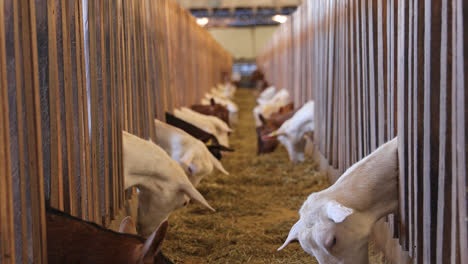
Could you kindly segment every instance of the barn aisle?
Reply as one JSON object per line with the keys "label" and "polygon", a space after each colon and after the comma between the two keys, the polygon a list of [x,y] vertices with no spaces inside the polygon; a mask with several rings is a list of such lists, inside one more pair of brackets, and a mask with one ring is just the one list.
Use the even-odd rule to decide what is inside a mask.
{"label": "barn aisle", "polygon": [[239,88],[235,101],[240,107],[238,126],[230,138],[231,146],[237,150],[222,161],[225,167],[231,174],[227,176],[216,172],[202,180],[198,189],[218,212],[211,213],[196,204],[192,204],[187,208],[174,212],[169,220],[170,228],[162,250],[176,263],[317,263],[314,258],[307,256],[296,242],[280,252],[276,251],[298,217],[297,211],[304,200],[311,192],[320,190],[328,186],[326,178],[317,172],[312,161],[297,165],[290,164],[285,149],[280,146],[274,153],[260,157],[256,157],[256,136],[252,110],[255,105],[255,100],[250,90]]}

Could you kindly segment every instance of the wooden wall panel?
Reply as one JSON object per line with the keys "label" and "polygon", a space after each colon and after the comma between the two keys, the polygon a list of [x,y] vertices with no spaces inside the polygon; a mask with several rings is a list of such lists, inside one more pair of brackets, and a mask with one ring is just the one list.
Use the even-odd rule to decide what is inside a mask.
{"label": "wooden wall panel", "polygon": [[[0,263],[47,263],[45,227],[45,207],[50,206],[106,227],[124,206],[125,197],[122,170],[122,129],[146,139],[155,139],[154,118],[164,119],[164,113],[179,106],[197,103],[207,91],[220,82],[222,72],[231,73],[232,58],[207,31],[197,25],[194,18],[172,0],[140,1],[105,0],[101,1],[75,0],[20,1],[0,0],[0,127]],[[207,68],[197,66],[209,64]]]}
{"label": "wooden wall panel", "polygon": [[41,120],[41,97],[37,46],[36,29],[35,4],[27,1],[1,1],[0,6],[1,32],[0,43],[0,74],[2,83],[0,88],[2,109],[0,138],[2,145],[0,152],[2,157],[1,172],[1,178],[2,190],[0,206],[2,211],[0,215],[2,223],[0,239],[0,262],[5,263],[47,263],[45,232],[43,164]]}

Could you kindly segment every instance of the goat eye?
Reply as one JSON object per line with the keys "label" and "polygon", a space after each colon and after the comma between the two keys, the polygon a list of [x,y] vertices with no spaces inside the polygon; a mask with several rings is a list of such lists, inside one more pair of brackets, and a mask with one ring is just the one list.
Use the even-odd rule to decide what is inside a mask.
{"label": "goat eye", "polygon": [[334,247],[335,246],[337,241],[336,238],[337,237],[334,237],[331,244],[331,247]]}
{"label": "goat eye", "polygon": [[328,250],[332,250],[335,245],[336,245],[337,241],[336,237],[335,236],[331,239],[326,241],[325,246],[326,249]]}

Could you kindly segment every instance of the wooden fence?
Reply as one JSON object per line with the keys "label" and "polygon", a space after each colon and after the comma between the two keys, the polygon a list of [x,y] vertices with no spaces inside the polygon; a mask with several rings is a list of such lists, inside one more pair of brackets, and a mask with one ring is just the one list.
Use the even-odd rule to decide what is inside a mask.
{"label": "wooden fence", "polygon": [[398,135],[400,174],[399,184],[400,208],[398,216],[388,216],[389,225],[394,237],[398,237],[403,252],[415,263],[468,263],[467,208],[467,167],[468,119],[467,58],[464,54],[468,45],[468,2],[461,0],[408,1],[404,0],[307,0],[287,22],[281,26],[258,59],[258,65],[265,73],[268,80],[279,88],[286,88],[291,91],[298,106],[313,98],[316,103],[316,147],[331,166],[341,173],[352,164],[371,152],[386,141]]}
{"label": "wooden fence", "polygon": [[196,24],[194,18],[171,0],[104,0],[100,1],[82,0],[44,0],[38,1],[16,0],[0,0],[0,254],[0,263],[47,263],[45,221],[45,206],[49,205],[81,218],[103,225],[108,225],[122,207],[125,197],[123,189],[121,146],[121,131],[125,130],[145,138],[154,138],[153,118],[164,119],[164,113],[178,106],[191,104],[199,101],[204,92],[220,82],[222,73],[231,71],[232,58],[207,32]]}

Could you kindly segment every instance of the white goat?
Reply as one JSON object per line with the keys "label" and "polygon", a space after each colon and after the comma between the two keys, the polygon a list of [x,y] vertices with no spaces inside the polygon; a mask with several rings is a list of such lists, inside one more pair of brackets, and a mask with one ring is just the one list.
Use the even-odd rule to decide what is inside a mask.
{"label": "white goat", "polygon": [[217,117],[201,114],[183,106],[180,110],[175,110],[174,113],[177,117],[198,127],[206,132],[214,135],[218,140],[220,144],[224,146],[229,147],[228,133],[233,132],[226,123]]}
{"label": "white goat", "polygon": [[291,161],[296,162],[301,162],[305,160],[304,154],[306,142],[304,137],[306,133],[313,132],[314,130],[314,101],[309,101],[296,112],[292,118],[284,122],[280,128],[276,131],[270,134],[269,137],[277,137],[280,142],[285,146],[288,152]]}
{"label": "white goat", "polygon": [[278,92],[269,100],[255,107],[253,111],[254,117],[256,122],[256,126],[258,127],[262,125],[262,123],[260,119],[260,114],[265,118],[269,118],[272,114],[277,112],[279,111],[281,107],[285,106],[292,102],[291,98],[288,91],[284,89],[283,89]]}
{"label": "white goat", "polygon": [[368,264],[368,238],[373,224],[386,215],[396,212],[398,207],[398,191],[397,187],[398,173],[398,151],[397,138],[394,138],[351,167],[340,177],[336,183],[324,190],[310,195],[300,209],[300,219],[291,229],[285,242],[278,250],[282,249],[293,240],[299,240],[302,247],[307,253],[316,257],[321,264],[343,264],[347,263],[358,264]]}
{"label": "white goat", "polygon": [[138,187],[139,191],[139,195],[138,222],[140,234],[144,236],[150,235],[161,223],[167,219],[171,212],[188,204],[188,200],[192,199],[200,203],[211,210],[215,211],[195,188],[189,180],[180,166],[162,149],[152,142],[123,131],[123,160],[125,189],[132,187]]}
{"label": "white goat", "polygon": [[169,125],[158,120],[155,120],[156,136],[156,144],[161,147],[175,160],[180,164],[194,186],[197,186],[203,177],[211,173],[215,167],[223,173],[227,175],[229,174],[224,168],[219,160],[214,157],[205,145],[199,140],[193,137],[184,131],[175,127]]}
{"label": "white goat", "polygon": [[267,88],[261,93],[260,94],[257,99],[257,103],[259,104],[263,104],[267,102],[273,98],[276,93],[276,88],[273,86],[271,86]]}

